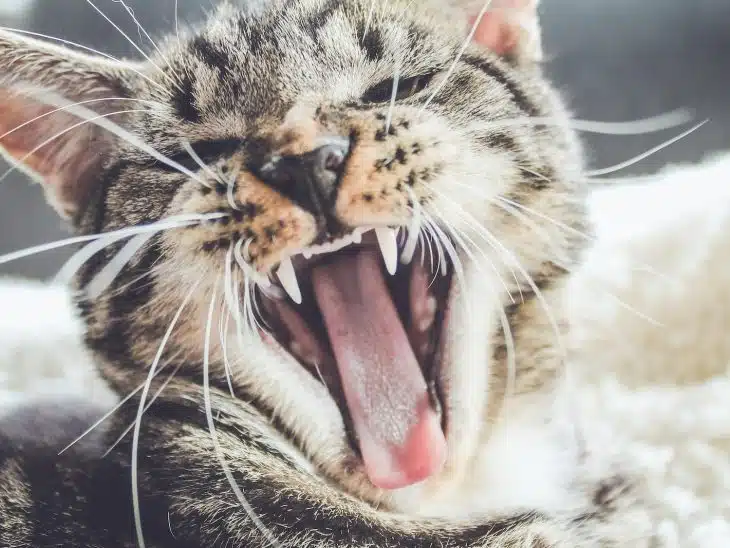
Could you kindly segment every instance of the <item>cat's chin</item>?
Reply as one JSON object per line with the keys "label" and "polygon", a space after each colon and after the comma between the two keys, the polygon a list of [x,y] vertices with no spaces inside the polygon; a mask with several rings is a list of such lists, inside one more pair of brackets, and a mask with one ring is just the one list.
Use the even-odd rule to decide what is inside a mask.
{"label": "cat's chin", "polygon": [[370,482],[380,489],[401,489],[440,474],[447,458],[446,423],[440,383],[444,333],[447,328],[446,313],[453,268],[444,254],[438,254],[425,243],[409,242],[407,232],[399,243],[391,228],[353,232],[305,249],[285,260],[278,270],[279,285],[261,289],[261,309],[271,341],[286,352],[325,386],[340,410],[352,448],[361,459]]}

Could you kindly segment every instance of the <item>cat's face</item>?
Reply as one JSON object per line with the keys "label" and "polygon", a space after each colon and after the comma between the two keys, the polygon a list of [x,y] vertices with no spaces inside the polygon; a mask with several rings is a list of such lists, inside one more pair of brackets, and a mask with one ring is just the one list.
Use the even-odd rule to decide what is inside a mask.
{"label": "cat's face", "polygon": [[[168,343],[170,357],[186,355],[186,365],[200,371],[208,320],[214,318],[209,361],[216,386],[224,386],[227,368],[235,386],[253,394],[261,408],[276,416],[314,464],[353,491],[376,498],[391,490],[459,475],[482,439],[485,420],[492,420],[512,365],[492,347],[502,345],[503,309],[521,290],[529,291],[528,274],[545,285],[572,257],[576,243],[558,225],[577,226],[582,220],[578,155],[562,111],[534,64],[532,35],[517,31],[494,11],[475,35],[488,37],[463,49],[466,27],[422,6],[398,2],[300,0],[247,13],[226,5],[200,30],[169,41],[165,50],[137,70],[77,59],[68,83],[23,63],[24,52],[41,46],[0,36],[0,60],[15,59],[4,80],[51,87],[97,112],[130,111],[112,118],[130,134],[167,158],[166,163],[139,146],[91,127],[30,155],[20,139],[2,142],[9,152],[45,177],[50,194],[84,232],[106,232],[144,223],[209,214],[219,215],[153,236],[89,308],[91,345],[105,357],[147,367],[157,352],[164,330],[190,291],[192,303]],[[50,108],[0,90],[1,130]],[[121,248],[123,242],[98,255],[83,272],[81,283],[92,281]],[[517,367],[516,390],[536,388],[534,363]],[[57,114],[47,117],[53,130],[70,120]],[[102,103],[96,99],[121,96],[139,100]],[[54,132],[35,128],[46,137]]]}

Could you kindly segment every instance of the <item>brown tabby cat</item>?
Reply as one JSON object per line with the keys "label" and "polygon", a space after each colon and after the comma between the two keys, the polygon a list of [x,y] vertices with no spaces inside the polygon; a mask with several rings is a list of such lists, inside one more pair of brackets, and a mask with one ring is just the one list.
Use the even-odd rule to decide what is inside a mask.
{"label": "brown tabby cat", "polygon": [[541,73],[536,0],[501,0],[477,6],[406,0],[285,0],[238,7],[224,2],[204,27],[173,38],[141,65],[99,58],[6,32],[0,34],[0,143],[10,157],[41,180],[53,206],[90,240],[66,270],[77,272],[78,302],[87,326],[86,341],[105,380],[125,400],[117,413],[65,451],[60,450],[98,417],[87,408],[41,406],[21,410],[0,427],[0,545],[18,547],[226,547],[287,546],[406,547],[627,546],[634,535],[616,497],[627,489],[622,481],[600,481],[586,489],[577,472],[583,457],[573,429],[556,418],[564,376],[562,285],[580,255],[584,222],[581,156],[564,109]]}

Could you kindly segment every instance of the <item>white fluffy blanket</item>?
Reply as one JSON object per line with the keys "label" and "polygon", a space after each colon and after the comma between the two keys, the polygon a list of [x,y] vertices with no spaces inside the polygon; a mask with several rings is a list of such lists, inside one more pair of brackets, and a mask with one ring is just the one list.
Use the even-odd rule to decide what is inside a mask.
{"label": "white fluffy blanket", "polygon": [[[598,236],[583,269],[575,276],[571,293],[575,330],[571,345],[579,381],[577,414],[595,439],[644,468],[658,511],[654,523],[662,547],[709,548],[730,546],[730,383],[727,373],[730,357],[730,271],[730,156],[709,161],[702,166],[672,168],[635,186],[595,191],[591,205]],[[64,290],[30,282],[0,280],[0,300],[4,313],[0,315],[0,411],[20,400],[50,393],[83,393],[112,406],[114,397],[99,383],[79,342],[81,328]]]}

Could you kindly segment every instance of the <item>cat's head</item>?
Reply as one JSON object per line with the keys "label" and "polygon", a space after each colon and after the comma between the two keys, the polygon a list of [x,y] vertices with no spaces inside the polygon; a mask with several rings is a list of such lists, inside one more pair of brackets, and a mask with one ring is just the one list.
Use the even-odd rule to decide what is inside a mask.
{"label": "cat's head", "polygon": [[554,318],[518,340],[504,334],[514,316],[523,321],[551,314],[533,301],[519,314],[519,295],[547,288],[570,264],[578,247],[574,231],[583,221],[579,155],[565,113],[539,71],[540,45],[535,0],[496,0],[490,7],[400,0],[291,0],[244,11],[225,3],[202,28],[172,37],[144,63],[126,63],[94,57],[7,33],[0,34],[0,142],[8,154],[40,179],[52,203],[85,235],[162,222],[160,233],[134,230],[104,240],[108,247],[88,258],[80,272],[81,290],[90,282],[96,294],[86,305],[90,344],[104,361],[143,372],[154,360],[169,324],[187,298],[160,362],[185,361],[180,374],[200,374],[206,331],[212,331],[209,362],[214,386],[225,387],[225,360],[235,389],[244,390],[289,433],[316,466],[354,491],[379,496],[371,484],[387,490],[458,474],[471,458],[508,385],[516,392],[535,389],[553,373]]}

